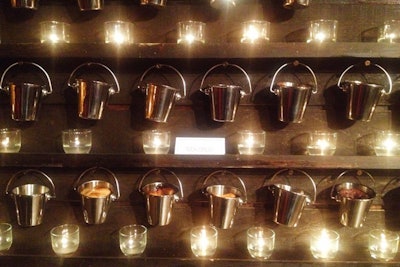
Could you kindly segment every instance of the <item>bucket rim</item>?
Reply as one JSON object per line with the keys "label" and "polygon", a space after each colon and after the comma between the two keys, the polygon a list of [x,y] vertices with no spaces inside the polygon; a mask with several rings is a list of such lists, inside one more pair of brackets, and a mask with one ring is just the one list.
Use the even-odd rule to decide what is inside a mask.
{"label": "bucket rim", "polygon": [[[112,87],[112,85],[106,82],[97,80],[90,80],[81,78],[77,78],[76,81],[79,82],[91,83],[100,84],[105,86]],[[79,87],[78,83],[76,86]]]}
{"label": "bucket rim", "polygon": [[[19,196],[39,196],[46,195],[50,192],[50,188],[46,186],[41,184],[36,184],[28,183],[26,184],[20,185],[12,188],[10,191],[10,195]],[[46,192],[42,193],[26,194],[20,194],[14,193],[14,191],[15,189],[24,187],[27,186],[39,186],[47,189]]]}
{"label": "bucket rim", "polygon": [[8,84],[9,86],[14,85],[16,86],[21,85],[33,87],[39,87],[41,88],[45,85],[41,85],[28,82],[22,82],[18,83],[12,82],[8,82]]}
{"label": "bucket rim", "polygon": [[235,194],[235,197],[230,197],[227,199],[241,199],[243,194],[241,190],[238,188],[234,186],[228,185],[217,184],[215,185],[210,185],[205,188],[206,193],[215,197],[223,198],[227,198],[217,194],[216,194],[209,192],[209,188],[216,187],[222,187],[231,189],[235,189],[239,194]]}
{"label": "bucket rim", "polygon": [[[179,194],[180,191],[178,187],[173,184],[168,182],[164,182],[158,181],[159,182],[154,182],[143,185],[140,190],[141,193],[146,196],[161,197],[172,197],[178,194]],[[164,186],[158,188],[166,188],[166,187],[171,188],[175,191],[174,192],[173,194],[168,194],[154,195],[150,194],[143,189],[150,186],[156,186],[157,188],[157,185],[162,185]]]}
{"label": "bucket rim", "polygon": [[[313,195],[303,189],[299,189],[289,185],[285,184],[273,184],[271,185],[272,187],[274,186],[278,188],[287,192],[293,193],[293,194],[301,196],[306,197],[306,198],[311,200],[312,196]],[[287,190],[286,188],[283,187],[288,187],[292,190]],[[298,191],[293,191],[293,190],[297,190]],[[301,193],[302,192],[304,193]]]}
{"label": "bucket rim", "polygon": [[[345,199],[353,201],[363,202],[370,201],[376,197],[376,192],[370,187],[366,185],[358,183],[346,182],[345,182],[335,185],[334,189],[335,191],[335,198],[338,199]],[[343,187],[343,185],[348,185],[357,186],[351,188],[356,188],[360,190],[368,196],[367,198],[355,198],[343,196],[340,196],[339,193],[341,189],[337,189],[342,186]],[[342,189],[346,189],[345,187]],[[371,195],[369,194],[370,192],[371,194]]]}
{"label": "bucket rim", "polygon": [[350,84],[361,85],[361,84],[372,87],[379,87],[384,88],[384,85],[373,83],[363,82],[359,80],[345,80],[341,83],[344,84]]}
{"label": "bucket rim", "polygon": [[149,82],[145,84],[148,85],[146,86],[152,85],[156,87],[163,87],[167,89],[169,89],[175,91],[180,91],[180,90],[174,87],[168,85],[156,83]]}
{"label": "bucket rim", "polygon": [[307,90],[313,90],[315,86],[313,84],[305,83],[298,83],[286,81],[287,82],[278,82],[276,83],[277,85],[280,89],[289,87],[293,88],[294,86],[296,89]]}
{"label": "bucket rim", "polygon": [[[84,182],[77,187],[77,190],[80,196],[91,199],[95,198],[96,199],[103,199],[108,198],[114,195],[114,185],[109,182],[103,180],[99,180],[95,179],[96,180],[91,180]],[[93,183],[94,182],[101,182],[106,183],[108,187],[105,187],[111,191],[111,193],[107,195],[103,196],[93,197],[85,195],[81,193],[82,189],[87,184]]]}

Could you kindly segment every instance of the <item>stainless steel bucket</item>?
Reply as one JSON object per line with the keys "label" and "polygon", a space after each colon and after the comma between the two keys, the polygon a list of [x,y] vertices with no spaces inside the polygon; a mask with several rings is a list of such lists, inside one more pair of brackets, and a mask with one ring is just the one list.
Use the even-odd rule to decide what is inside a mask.
{"label": "stainless steel bucket", "polygon": [[140,3],[142,5],[149,5],[159,7],[165,7],[167,3],[167,0],[141,0]]}
{"label": "stainless steel bucket", "polygon": [[11,7],[16,8],[20,8],[35,9],[35,10],[37,9],[39,4],[39,0],[11,0]]}
{"label": "stainless steel bucket", "polygon": [[[35,63],[29,62],[17,62],[12,64],[4,71],[0,80],[0,89],[6,91],[10,96],[10,102],[12,119],[16,121],[36,121],[38,118],[38,114],[40,109],[42,97],[48,95],[52,93],[52,87],[50,78],[46,71],[39,65]],[[17,84],[10,81],[7,86],[4,87],[3,84],[4,79],[8,71],[15,66],[20,66],[24,64],[29,64],[34,66],[40,69],[45,75],[47,79],[48,84],[48,88],[44,85],[38,85],[30,83],[21,83]]]}
{"label": "stainless steel bucket", "polygon": [[87,11],[98,10],[102,10],[104,6],[104,0],[77,0],[80,11]]}
{"label": "stainless steel bucket", "polygon": [[[88,62],[80,65],[74,69],[70,76],[68,80],[68,86],[75,88],[77,92],[78,96],[78,114],[80,118],[87,119],[98,120],[102,118],[103,112],[108,102],[110,96],[120,92],[120,87],[117,79],[113,72],[106,66],[102,64],[98,63]],[[115,83],[116,89],[115,89],[113,84],[109,84],[101,81],[80,79],[75,79],[75,83],[72,83],[72,79],[73,79],[77,70],[85,66],[96,66],[96,65],[106,69],[110,73],[113,78]]]}
{"label": "stainless steel bucket", "polygon": [[[139,89],[141,89],[145,92],[146,96],[145,118],[157,122],[167,122],[170,113],[176,101],[182,98],[186,97],[186,84],[184,79],[181,73],[175,68],[169,65],[160,64],[156,64],[145,71],[140,78]],[[183,87],[183,96],[181,95],[180,90],[173,87],[167,85],[163,85],[152,83],[147,83],[146,86],[143,86],[143,78],[147,75],[149,71],[155,68],[159,69],[164,67],[171,69],[178,74],[182,81]]]}
{"label": "stainless steel bucket", "polygon": [[[287,63],[281,66],[275,73],[273,77],[271,82],[270,91],[279,97],[279,120],[283,122],[289,122],[298,123],[302,122],[305,111],[311,95],[317,93],[317,81],[316,77],[314,73],[310,67],[297,61],[293,63]],[[298,84],[291,82],[277,82],[277,88],[275,88],[275,80],[279,72],[289,65],[297,66],[300,65],[306,68],[310,71],[312,75],[314,80],[314,84]]]}
{"label": "stainless steel bucket", "polygon": [[[27,227],[39,225],[42,223],[45,212],[45,207],[48,200],[55,197],[55,188],[53,183],[49,176],[42,172],[34,169],[31,169],[18,172],[8,181],[6,188],[6,194],[13,198],[16,211],[18,224],[23,227]],[[42,184],[35,184],[29,183],[16,186],[10,189],[10,187],[16,182],[14,181],[23,177],[36,178],[46,178],[51,188],[48,187]]]}
{"label": "stainless steel bucket", "polygon": [[[105,222],[112,202],[120,198],[120,194],[118,181],[114,173],[105,168],[99,167],[94,167],[86,170],[78,177],[74,184],[74,190],[80,194],[81,198],[81,202],[84,219],[87,224],[101,224]],[[98,179],[99,175],[98,176],[99,170],[106,174],[106,177],[113,177],[114,185],[106,181]],[[93,179],[80,184],[80,181],[88,177],[92,177]]]}
{"label": "stainless steel bucket", "polygon": [[[336,179],[335,184],[332,188],[331,194],[331,198],[341,203],[340,204],[339,212],[340,220],[341,224],[345,226],[356,228],[362,227],[374,199],[376,195],[375,191],[371,188],[365,185],[358,183],[346,182],[338,184],[337,183],[341,178],[350,171],[345,171],[340,174]],[[373,178],[367,171],[358,170],[357,176],[364,173],[374,182]]]}
{"label": "stainless steel bucket", "polygon": [[291,176],[295,171],[300,173],[306,177],[310,180],[313,188],[314,193],[314,197],[313,197],[303,189],[295,188],[289,185],[283,184],[273,184],[269,186],[270,191],[271,190],[274,197],[274,209],[273,220],[275,223],[285,225],[289,227],[296,227],[300,219],[305,206],[315,201],[316,195],[316,186],[312,178],[305,172],[300,170],[293,169],[283,169],[274,174],[274,175],[269,181],[270,185],[274,179],[284,172],[288,172]]}
{"label": "stainless steel bucket", "polygon": [[[221,171],[216,171],[207,176],[203,183],[204,193],[208,196],[209,200],[209,209],[210,213],[211,223],[215,226],[222,229],[228,229],[232,227],[234,222],[234,218],[238,208],[242,204],[247,202],[247,198],[246,189],[244,184],[242,180],[238,176],[231,172],[223,170],[219,170]],[[232,176],[238,180],[243,188],[243,192],[234,186],[220,185],[212,185],[206,186],[208,180],[218,174],[228,175]]]}
{"label": "stainless steel bucket", "polygon": [[[171,171],[164,169],[160,169],[156,168],[151,170],[144,175],[141,179],[138,185],[138,191],[142,193],[146,200],[146,211],[148,223],[153,226],[162,226],[167,225],[171,222],[173,204],[181,198],[183,198],[183,193],[181,181],[179,179],[176,174]],[[152,182],[142,186],[144,180],[152,174],[157,175],[157,179],[162,178],[166,181]],[[179,188],[176,186],[168,182],[166,177],[161,172],[167,172],[173,176],[177,181],[179,185]],[[177,195],[180,194],[180,197]]]}
{"label": "stainless steel bucket", "polygon": [[[341,75],[338,81],[337,86],[347,94],[347,106],[346,110],[347,118],[351,120],[359,120],[367,122],[371,120],[375,109],[382,95],[386,94],[390,94],[392,90],[392,81],[390,76],[384,68],[376,64],[372,64],[384,72],[388,80],[389,88],[387,92],[385,90],[383,85],[367,83],[359,81],[346,81],[342,82],[343,77],[347,71],[354,67],[355,65],[349,66]],[[370,66],[371,64],[368,60],[365,63],[366,66]]]}

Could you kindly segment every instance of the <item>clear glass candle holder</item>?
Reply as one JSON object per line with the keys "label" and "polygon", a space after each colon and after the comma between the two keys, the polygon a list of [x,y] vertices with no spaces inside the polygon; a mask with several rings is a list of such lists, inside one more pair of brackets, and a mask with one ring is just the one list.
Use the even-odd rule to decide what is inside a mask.
{"label": "clear glass candle holder", "polygon": [[213,226],[198,226],[192,228],[190,234],[191,249],[193,253],[196,257],[205,257],[214,255],[216,251],[217,247],[218,233],[217,229]]}
{"label": "clear glass candle holder", "polygon": [[269,41],[270,31],[270,23],[266,21],[256,20],[251,20],[242,23],[242,34],[241,43],[250,43],[252,44],[257,43],[261,43]]}
{"label": "clear glass candle holder", "polygon": [[120,249],[124,255],[138,255],[143,253],[146,247],[147,243],[147,228],[142,225],[128,225],[122,227],[119,231],[119,241]]}
{"label": "clear glass candle holder", "polygon": [[0,251],[4,251],[10,249],[11,246],[13,241],[12,229],[12,225],[8,223],[0,223]]}
{"label": "clear glass candle holder", "polygon": [[331,20],[321,19],[319,20],[314,20],[310,22],[309,29],[309,36],[307,42],[314,42],[318,43],[327,42],[336,42],[337,37],[337,33],[338,21],[336,20]]}
{"label": "clear glass candle holder", "polygon": [[389,131],[380,131],[376,133],[375,138],[374,149],[377,156],[393,156],[400,155],[400,133],[397,133]]}
{"label": "clear glass candle holder", "polygon": [[2,128],[4,129],[0,129],[0,153],[16,153],[20,151],[21,147],[21,131],[20,129],[6,128]]}
{"label": "clear glass candle holder", "polygon": [[142,135],[143,143],[143,149],[146,154],[168,154],[170,147],[171,138],[171,134],[169,131],[155,130],[151,130],[147,131],[144,131]]}
{"label": "clear glass candle holder", "polygon": [[181,21],[183,22],[178,22],[177,27],[177,43],[180,44],[186,44],[205,43],[205,35],[204,37],[205,31],[206,23],[205,23],[198,21]]}
{"label": "clear glass candle holder", "polygon": [[247,247],[248,251],[253,258],[260,259],[268,259],[272,254],[274,249],[275,243],[275,232],[271,229],[264,227],[252,227],[247,230]]}
{"label": "clear glass candle holder", "polygon": [[256,131],[244,130],[238,132],[239,139],[237,145],[239,154],[250,155],[263,154],[265,147],[265,141],[266,133],[263,131]]}
{"label": "clear glass candle holder", "polygon": [[122,21],[108,21],[104,23],[105,39],[105,43],[110,43],[119,45],[126,44],[133,44],[134,40],[133,36],[133,32],[134,24],[130,22]]}
{"label": "clear glass candle holder", "polygon": [[51,237],[51,242],[54,253],[62,255],[69,254],[76,252],[79,246],[79,226],[74,224],[63,224],[52,228],[50,233]]}
{"label": "clear glass candle holder", "polygon": [[70,154],[86,154],[90,152],[92,145],[92,133],[90,129],[68,129],[63,131],[62,132],[62,139],[63,149],[65,153]]}
{"label": "clear glass candle holder", "polygon": [[70,24],[64,22],[54,21],[44,21],[40,23],[40,35],[41,43],[69,43],[70,41]]}
{"label": "clear glass candle holder", "polygon": [[389,231],[382,229],[374,229],[369,232],[369,249],[371,257],[378,260],[384,261],[388,261],[393,259],[396,255],[398,251],[399,240],[399,236],[397,233]]}
{"label": "clear glass candle holder", "polygon": [[380,28],[380,30],[377,42],[394,43],[399,43],[400,41],[400,20],[387,20],[389,21],[385,21],[383,27]]}
{"label": "clear glass candle holder", "polygon": [[312,254],[314,258],[319,259],[331,259],[335,258],[337,253],[339,249],[339,243],[340,237],[337,232],[332,230],[323,229],[318,231],[314,231],[311,235],[310,240],[310,249]]}
{"label": "clear glass candle holder", "polygon": [[309,134],[309,138],[308,142],[307,149],[309,155],[333,155],[335,152],[337,144],[337,133],[333,132],[328,132],[316,131]]}

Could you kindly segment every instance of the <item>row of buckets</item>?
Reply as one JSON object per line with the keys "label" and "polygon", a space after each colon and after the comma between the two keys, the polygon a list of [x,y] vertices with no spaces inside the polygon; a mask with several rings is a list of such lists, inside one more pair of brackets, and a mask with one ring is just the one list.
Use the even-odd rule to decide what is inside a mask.
{"label": "row of buckets", "polygon": [[[0,80],[0,89],[4,91],[10,95],[10,100],[12,119],[18,121],[33,121],[37,119],[42,97],[52,93],[52,85],[48,73],[38,64],[31,62],[17,62],[10,65],[3,73]],[[252,95],[252,85],[248,73],[238,65],[225,62],[215,65],[207,70],[201,81],[199,90],[209,97],[212,120],[220,122],[233,122],[242,96]],[[317,79],[315,73],[308,65],[296,61],[283,64],[273,76],[269,90],[279,98],[278,115],[280,121],[298,123],[302,122],[305,111],[311,96],[318,91]],[[101,119],[110,96],[120,92],[120,86],[116,76],[111,69],[103,64],[94,62],[88,62],[80,65],[73,70],[68,80],[68,86],[74,88],[78,96],[78,114],[80,118],[94,120]],[[152,121],[165,123],[168,119],[170,112],[177,101],[186,97],[187,93],[185,80],[182,74],[173,66],[164,64],[156,64],[147,69],[140,77],[138,87],[146,94],[145,113],[145,118]],[[388,81],[388,86],[356,80],[343,80],[345,74],[354,68],[359,68],[360,64],[350,65],[340,76],[337,85],[347,96],[347,118],[353,120],[369,121],[382,95],[389,95],[392,90],[392,81],[390,76],[384,68],[369,61],[364,61],[361,67],[366,68],[375,67],[384,73]],[[13,68],[23,65],[30,65],[40,70],[45,76],[47,80],[47,85],[42,85],[25,82],[18,83],[9,81],[4,85],[6,74]],[[220,83],[206,85],[206,80],[211,73],[223,68],[232,68],[244,75],[247,83],[246,87],[241,85]],[[176,73],[182,82],[182,88],[177,88],[161,83],[144,81],[148,73],[161,70],[168,69]],[[278,75],[284,68],[299,68],[303,68],[311,73],[312,80],[295,82],[277,80]],[[106,70],[113,80],[112,84],[105,81],[81,78],[83,68],[93,68],[92,71]]]}
{"label": "row of buckets", "polygon": [[[296,227],[306,206],[315,202],[316,198],[316,185],[311,176],[302,170],[294,169],[283,169],[278,171],[269,179],[265,181],[263,187],[268,189],[272,193],[274,205],[273,219],[275,223],[292,227]],[[54,184],[51,178],[43,172],[35,169],[29,169],[18,172],[11,177],[6,186],[6,192],[14,201],[18,224],[23,227],[36,226],[42,223],[47,201],[56,197]],[[232,227],[237,210],[242,204],[247,202],[247,194],[245,184],[241,178],[229,170],[217,170],[205,177],[201,187],[201,193],[208,199],[209,215],[212,224],[218,228],[227,229]],[[93,167],[82,172],[74,182],[73,189],[80,195],[83,215],[86,224],[101,224],[105,222],[112,202],[119,199],[120,193],[118,180],[114,173],[104,167]],[[156,226],[168,225],[171,221],[173,204],[184,197],[182,183],[176,174],[168,169],[156,168],[150,170],[138,180],[137,189],[145,198],[147,219],[149,225]],[[333,182],[330,197],[340,203],[339,213],[341,225],[357,228],[362,226],[376,194],[372,187],[362,183],[360,178],[367,178],[371,184],[375,184],[374,178],[367,172],[363,170],[349,170],[341,173]],[[294,187],[290,185],[290,180],[295,178],[308,180],[313,192],[304,188]],[[229,181],[230,185],[221,183],[221,181]]]}

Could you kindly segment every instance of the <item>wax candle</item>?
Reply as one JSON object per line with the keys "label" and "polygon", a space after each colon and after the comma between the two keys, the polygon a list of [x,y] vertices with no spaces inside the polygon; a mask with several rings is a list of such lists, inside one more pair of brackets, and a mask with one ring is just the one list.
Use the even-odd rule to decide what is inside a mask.
{"label": "wax candle", "polygon": [[339,234],[331,230],[324,229],[316,232],[311,235],[310,244],[310,249],[314,257],[318,259],[333,259],[336,255],[338,251],[339,247]]}
{"label": "wax candle", "polygon": [[265,144],[265,132],[263,131],[254,132],[247,130],[243,130],[245,131],[238,131],[239,139],[237,147],[238,145],[238,150],[239,154],[252,155],[258,154],[262,154],[264,152]]}
{"label": "wax candle", "polygon": [[393,232],[381,229],[375,229],[369,232],[369,249],[371,257],[375,259],[384,261],[388,261],[392,259],[396,256],[398,250],[399,238],[398,234]]}
{"label": "wax candle", "polygon": [[196,257],[202,257],[211,256],[215,253],[217,246],[217,239],[218,233],[216,228],[212,226],[199,226],[191,229],[191,247],[192,251]]}

